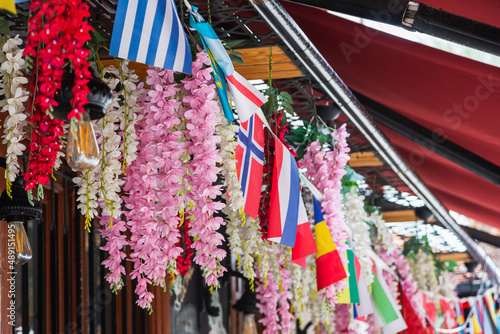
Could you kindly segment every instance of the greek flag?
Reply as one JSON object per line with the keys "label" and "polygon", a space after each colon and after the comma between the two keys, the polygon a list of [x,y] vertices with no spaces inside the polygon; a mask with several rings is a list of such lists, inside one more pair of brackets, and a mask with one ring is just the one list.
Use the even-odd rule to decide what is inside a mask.
{"label": "greek flag", "polygon": [[178,16],[174,0],[119,0],[113,30],[110,48],[110,55],[121,58],[171,70],[191,74],[192,61],[190,47]]}

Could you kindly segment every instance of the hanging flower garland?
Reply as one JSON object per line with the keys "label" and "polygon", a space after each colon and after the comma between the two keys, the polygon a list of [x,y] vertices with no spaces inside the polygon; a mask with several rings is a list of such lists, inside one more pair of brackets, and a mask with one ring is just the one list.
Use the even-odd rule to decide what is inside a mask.
{"label": "hanging flower garland", "polygon": [[18,156],[23,154],[23,152],[26,148],[22,142],[25,137],[24,128],[26,124],[25,104],[29,96],[29,92],[22,86],[28,83],[27,78],[22,74],[25,67],[25,62],[22,56],[24,50],[19,48],[23,41],[17,36],[5,41],[2,47],[1,62],[0,70],[2,77],[0,84],[0,89],[4,97],[0,102],[1,111],[8,114],[5,119],[4,124],[3,144],[7,144],[6,165],[5,173],[6,179],[6,191],[10,197],[12,181],[14,182],[20,170],[20,166],[18,160]]}
{"label": "hanging flower garland", "polygon": [[350,192],[345,195],[346,199],[344,206],[345,210],[345,222],[352,232],[351,236],[354,242],[353,246],[360,263],[361,270],[361,274],[364,278],[369,291],[371,291],[371,285],[374,279],[373,274],[371,256],[370,258],[371,243],[369,227],[366,222],[368,219],[364,206],[364,196],[358,195],[354,186]]}
{"label": "hanging flower garland", "polygon": [[[344,215],[341,209],[343,198],[340,192],[342,187],[341,180],[346,172],[344,167],[349,159],[348,154],[349,150],[346,139],[348,135],[344,124],[332,135],[336,144],[334,150],[329,152],[322,150],[320,143],[316,141],[310,144],[304,157],[301,161],[302,166],[307,169],[306,175],[312,182],[324,195],[322,203],[322,209],[326,223],[329,228],[333,240],[344,264],[346,260],[344,256],[347,249],[347,236],[345,232],[344,219]],[[328,287],[322,291],[321,298],[333,306],[337,301],[337,294],[347,287],[347,282],[343,280]]]}
{"label": "hanging flower garland", "polygon": [[103,77],[106,82],[114,91],[120,83],[120,90],[114,93],[112,104],[102,121],[101,165],[99,171],[100,181],[100,205],[103,213],[110,217],[110,229],[113,225],[113,219],[120,217],[122,200],[119,194],[124,181],[120,178],[124,169],[136,156],[137,144],[135,130],[136,119],[142,108],[138,101],[143,93],[143,83],[139,81],[138,77],[133,70],[128,69],[128,61],[122,61],[118,69],[113,66],[109,66],[103,70]]}
{"label": "hanging flower garland", "polygon": [[[408,261],[401,251],[392,241],[392,236],[390,231],[382,217],[379,211],[375,211],[370,214],[368,219],[373,222],[376,229],[376,234],[377,242],[375,242],[375,249],[383,261],[389,265],[395,267],[401,278],[401,283],[402,289],[407,297],[415,308],[417,309],[417,302],[416,297],[417,285],[411,272],[410,266]],[[399,295],[398,291],[393,291],[395,296]],[[393,279],[392,274],[390,278],[391,281]],[[394,289],[394,284],[390,284]]]}
{"label": "hanging flower garland", "polygon": [[224,186],[226,190],[224,197],[226,201],[224,212],[228,217],[226,232],[228,236],[229,247],[232,255],[236,257],[237,261],[237,266],[241,267],[241,259],[243,255],[243,250],[241,247],[240,228],[242,224],[245,224],[245,215],[243,212],[244,200],[236,172],[235,153],[235,147],[238,143],[234,140],[235,134],[231,126],[227,125],[227,121],[225,117],[221,116],[221,121],[216,127],[217,135],[221,138],[220,147],[220,154],[222,161],[222,165],[221,172],[224,177]]}
{"label": "hanging flower garland", "polygon": [[108,214],[104,212],[101,217],[101,224],[103,228],[99,230],[103,239],[107,242],[100,248],[108,253],[108,258],[102,262],[103,266],[108,269],[108,273],[106,274],[105,278],[110,284],[112,291],[115,293],[123,287],[123,282],[122,275],[126,275],[125,268],[122,263],[126,256],[124,249],[129,243],[126,239],[125,232],[127,229],[126,224],[127,223],[120,219],[115,219],[112,227],[110,227],[108,222],[112,219]]}
{"label": "hanging flower garland", "polygon": [[193,206],[187,212],[192,215],[190,235],[195,239],[192,246],[196,251],[193,261],[201,266],[206,284],[212,289],[219,286],[218,279],[227,270],[219,263],[226,255],[225,250],[216,247],[222,245],[224,238],[217,230],[225,223],[222,217],[214,217],[215,213],[224,208],[224,203],[215,200],[217,196],[221,195],[221,185],[213,185],[217,180],[220,169],[216,164],[222,162],[217,146],[220,141],[220,137],[214,134],[216,125],[221,121],[218,114],[220,110],[216,100],[216,88],[211,73],[210,61],[206,52],[202,51],[197,56],[192,68],[192,76],[182,80],[184,92],[183,103],[186,109],[182,109],[180,113],[185,121],[184,135],[186,139],[187,152],[193,158],[186,163],[189,172],[185,177],[190,187],[186,195],[188,200],[193,202]]}
{"label": "hanging flower garland", "polygon": [[174,80],[174,72],[149,68],[146,82],[151,88],[144,93],[145,97],[142,119],[138,120],[136,127],[137,137],[140,138],[137,157],[126,169],[124,190],[130,193],[124,199],[126,206],[129,210],[126,214],[128,227],[131,234],[129,242],[131,251],[130,260],[135,264],[130,276],[137,281],[136,292],[138,296],[138,306],[151,310],[151,302],[154,296],[148,289],[148,285],[154,284],[166,287],[166,274],[172,279],[176,274],[176,260],[182,252],[182,248],[176,246],[180,236],[179,225],[181,219],[178,213],[184,209],[184,198],[182,194],[186,170],[182,162],[186,154],[185,143],[180,128],[179,110],[182,104],[176,97],[180,90]]}
{"label": "hanging flower garland", "polygon": [[33,113],[29,121],[33,123],[33,129],[28,166],[29,170],[24,176],[27,182],[26,190],[31,190],[37,188],[39,197],[43,195],[42,185],[46,184],[49,180],[48,175],[52,174],[61,144],[61,135],[63,134],[62,121],[53,119],[51,113],[53,109],[57,104],[54,99],[56,92],[60,88],[66,61],[71,62],[71,67],[75,75],[71,104],[73,108],[68,115],[68,119],[75,117],[79,120],[79,115],[84,113],[83,105],[87,104],[87,95],[89,91],[87,83],[91,77],[90,66],[87,59],[91,51],[84,48],[84,44],[91,39],[90,32],[93,28],[84,20],[90,16],[87,5],[79,1],[62,2],[53,0],[46,1],[36,0],[30,3],[31,16],[28,22],[29,28],[26,47],[24,53],[28,61],[28,68],[35,79],[32,83],[31,88],[35,93],[33,104],[31,109]]}
{"label": "hanging flower garland", "polygon": [[256,289],[256,296],[258,301],[257,305],[259,309],[260,313],[265,316],[258,321],[264,326],[263,334],[271,334],[278,333],[282,328],[280,324],[278,310],[278,303],[280,296],[280,292],[279,285],[275,281],[272,272],[268,272],[267,277],[267,284],[264,284],[264,278],[259,276],[259,283]]}
{"label": "hanging flower garland", "polygon": [[287,268],[287,263],[291,261],[291,253],[289,248],[283,248],[280,252],[278,266],[279,264],[280,276],[281,279],[280,284],[280,295],[278,300],[279,306],[277,311],[280,316],[281,333],[285,334],[289,334],[296,327],[294,321],[294,315],[290,311],[290,305],[289,300],[292,299],[293,295],[290,290],[292,286],[292,279],[290,276],[290,272]]}

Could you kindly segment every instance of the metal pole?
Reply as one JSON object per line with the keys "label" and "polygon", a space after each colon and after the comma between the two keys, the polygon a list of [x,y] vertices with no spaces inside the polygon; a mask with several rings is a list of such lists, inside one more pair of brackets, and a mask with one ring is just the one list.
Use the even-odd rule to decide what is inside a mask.
{"label": "metal pole", "polygon": [[500,283],[500,270],[485,252],[456,222],[451,216],[448,211],[404,161],[385,136],[376,126],[364,108],[296,23],[281,5],[275,0],[249,0],[259,14],[295,55],[295,56],[326,92],[340,107],[347,116],[363,134],[384,160],[412,190],[415,194],[421,198],[437,219],[448,229],[454,232],[457,236],[466,246],[470,255],[478,262],[482,264],[484,269],[492,280]]}

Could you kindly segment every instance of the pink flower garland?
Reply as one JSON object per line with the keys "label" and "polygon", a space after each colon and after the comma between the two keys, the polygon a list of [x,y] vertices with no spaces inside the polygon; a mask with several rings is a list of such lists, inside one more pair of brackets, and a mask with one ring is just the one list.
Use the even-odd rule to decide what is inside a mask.
{"label": "pink flower garland", "polygon": [[279,267],[281,279],[281,289],[278,301],[279,303],[278,313],[279,313],[281,321],[281,334],[290,334],[292,330],[296,327],[294,322],[295,316],[290,313],[290,305],[289,301],[293,296],[291,292],[289,291],[292,284],[292,280],[290,276],[290,271],[285,267],[286,263],[280,259],[279,263]]}
{"label": "pink flower garland", "polygon": [[[321,144],[318,142],[311,143],[306,153],[301,161],[301,165],[307,169],[306,175],[319,190],[323,195],[322,207],[325,221],[328,226],[334,242],[338,250],[345,265],[347,261],[344,256],[348,247],[345,243],[348,237],[345,231],[344,214],[341,209],[343,198],[341,191],[342,186],[341,179],[346,173],[344,168],[349,158],[348,152],[350,151],[347,144],[348,134],[344,123],[336,132],[332,134],[335,143],[337,144],[333,151],[327,152],[323,150]],[[345,281],[340,281],[328,287],[320,294],[332,307],[337,301],[337,295],[349,284]]]}
{"label": "pink flower garland", "polygon": [[182,181],[186,171],[180,160],[185,153],[185,146],[179,126],[180,122],[178,110],[181,104],[175,97],[179,90],[174,81],[174,72],[150,68],[146,82],[152,87],[146,93],[142,119],[136,124],[137,136],[140,140],[137,159],[128,166],[124,190],[130,193],[125,199],[126,207],[131,210],[127,213],[127,224],[131,233],[130,246],[132,252],[130,256],[134,266],[130,276],[137,279],[136,293],[140,296],[137,302],[140,307],[150,309],[153,294],[147,290],[149,284],[159,285],[165,287],[165,279],[167,272],[171,278],[176,274],[176,259],[182,252],[182,248],[175,246],[180,238],[178,209],[182,206],[184,199],[180,192],[184,186]]}
{"label": "pink flower garland", "polygon": [[340,305],[336,305],[335,312],[335,333],[342,334],[356,334],[356,331],[354,330],[349,329],[349,325],[351,321],[350,305],[348,304],[338,304]]}
{"label": "pink flower garland", "polygon": [[188,154],[193,158],[187,163],[188,171],[186,178],[191,189],[186,194],[188,200],[192,201],[194,205],[188,212],[192,215],[190,235],[194,238],[192,247],[197,251],[193,261],[201,266],[206,284],[211,287],[218,287],[218,279],[226,270],[219,262],[227,255],[223,249],[216,248],[224,242],[224,237],[216,231],[225,223],[222,217],[214,217],[214,214],[224,208],[225,204],[214,199],[221,194],[221,185],[213,185],[217,180],[220,169],[216,164],[223,162],[216,145],[222,140],[214,134],[216,125],[221,121],[218,115],[220,110],[216,100],[216,88],[211,73],[210,61],[206,52],[202,51],[198,55],[192,66],[192,76],[182,80],[185,95],[182,101],[186,109],[179,112],[186,122],[184,133],[186,140]]}
{"label": "pink flower garland", "polygon": [[280,298],[279,286],[273,279],[273,275],[270,270],[267,274],[267,284],[264,284],[264,279],[260,275],[260,270],[256,270],[259,277],[259,283],[256,289],[256,297],[260,303],[257,303],[260,313],[265,316],[258,321],[264,326],[263,334],[277,334],[282,328],[279,323],[278,306],[278,302]]}
{"label": "pink flower garland", "polygon": [[126,274],[125,269],[121,262],[126,258],[126,254],[123,250],[126,245],[128,245],[128,242],[124,233],[127,229],[125,222],[120,219],[115,219],[111,228],[109,226],[111,219],[108,214],[103,214],[100,220],[103,228],[99,230],[103,239],[106,241],[104,246],[99,248],[109,253],[109,257],[101,263],[109,271],[104,278],[110,283],[112,289],[115,293],[122,288],[123,284],[122,275]]}

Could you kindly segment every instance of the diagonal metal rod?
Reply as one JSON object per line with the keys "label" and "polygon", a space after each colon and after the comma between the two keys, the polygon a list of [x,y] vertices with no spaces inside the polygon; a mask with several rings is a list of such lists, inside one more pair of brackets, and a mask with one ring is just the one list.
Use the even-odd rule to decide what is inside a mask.
{"label": "diagonal metal rod", "polygon": [[446,228],[454,232],[457,236],[466,246],[470,255],[481,264],[492,280],[500,284],[500,270],[493,261],[485,252],[456,222],[451,216],[448,211],[404,161],[385,136],[376,126],[364,108],[296,23],[281,5],[275,0],[249,0],[259,14],[294,54],[310,75],[314,77],[324,90],[340,107],[346,115],[364,135],[385,161],[412,190],[418,196],[423,200],[434,215]]}

